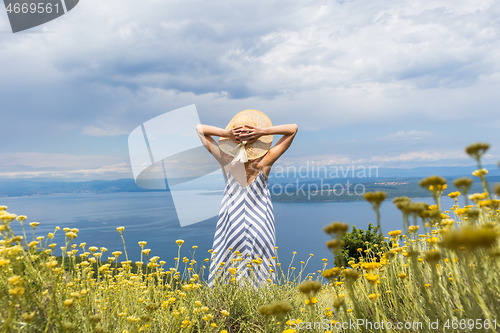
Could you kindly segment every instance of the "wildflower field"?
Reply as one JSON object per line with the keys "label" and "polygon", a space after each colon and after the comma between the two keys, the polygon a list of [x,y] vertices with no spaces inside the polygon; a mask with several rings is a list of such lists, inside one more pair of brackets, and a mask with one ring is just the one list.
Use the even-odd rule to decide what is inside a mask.
{"label": "wildflower field", "polygon": [[[440,198],[447,187],[446,179],[436,176],[423,179],[420,184],[434,197],[435,205],[415,202],[406,197],[394,198],[393,202],[402,212],[401,230],[389,231],[383,244],[367,244],[357,249],[358,256],[349,258],[343,256],[344,239],[349,227],[347,223],[335,222],[323,229],[333,237],[326,245],[332,250],[332,258],[316,258],[311,254],[308,260],[323,260],[323,269],[310,275],[303,272],[308,262],[301,262],[299,268],[277,261],[274,282],[270,279],[256,288],[250,279],[240,279],[238,267],[244,259],[236,253],[224,272],[229,278],[209,288],[204,277],[210,262],[211,252],[203,262],[193,260],[196,247],[185,249],[182,240],[176,240],[179,248],[172,267],[149,251],[146,240],[132,246],[142,253],[138,262],[128,260],[125,229],[117,227],[117,236],[123,239],[123,250],[110,253],[105,247],[98,248],[79,240],[77,229],[64,228],[45,235],[37,235],[38,222],[29,222],[26,216],[9,213],[6,206],[0,206],[0,332],[308,332],[500,332],[500,262],[499,232],[500,214],[500,184],[492,190],[486,179],[487,170],[481,166],[481,158],[490,146],[479,143],[467,147],[466,152],[478,162],[478,169],[472,175],[483,184],[484,193],[467,193],[474,179],[467,177],[453,180],[458,191],[448,194],[456,203],[451,209],[442,211]],[[380,221],[379,206],[387,199],[384,192],[365,193],[365,198],[373,207],[379,225]],[[253,272],[269,264],[258,258],[250,258],[244,267]],[[21,223],[23,235],[13,234],[12,223]],[[55,256],[56,247],[62,249],[62,256]]]}

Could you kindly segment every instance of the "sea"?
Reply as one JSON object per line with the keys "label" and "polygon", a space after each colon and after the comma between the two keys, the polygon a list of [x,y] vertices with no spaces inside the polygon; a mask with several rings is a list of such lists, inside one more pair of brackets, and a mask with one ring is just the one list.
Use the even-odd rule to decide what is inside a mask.
{"label": "sea", "polygon": [[[152,249],[150,256],[158,256],[166,262],[165,268],[174,267],[178,250],[177,239],[185,240],[181,250],[180,257],[194,258],[198,263],[209,257],[208,251],[212,246],[217,217],[211,218],[202,222],[183,227],[179,225],[172,201],[167,192],[120,192],[118,193],[78,193],[4,197],[0,198],[0,205],[7,205],[10,213],[29,216],[25,223],[28,241],[33,238],[33,230],[28,223],[35,221],[40,223],[34,232],[34,237],[45,236],[59,226],[79,229],[76,245],[85,242],[88,246],[106,247],[109,251],[102,256],[105,260],[115,250],[123,252],[119,260],[125,260],[123,242],[116,228],[120,226],[126,227],[123,234],[129,260],[140,260],[141,250],[138,241],[147,241],[146,248]],[[334,221],[347,222],[351,226],[365,229],[369,223],[376,225],[376,216],[370,204],[364,201],[350,202],[305,202],[297,203],[273,202],[274,209],[278,258],[283,268],[296,267],[296,273],[301,269],[300,261],[305,261],[313,254],[304,270],[307,275],[323,268],[323,258],[328,259],[326,267],[333,267],[333,255],[324,244],[331,237],[323,232],[323,228]],[[381,204],[381,223],[384,234],[391,230],[402,229],[402,214],[389,199]],[[59,229],[55,236],[54,242],[58,243],[57,249],[64,244],[64,231]],[[14,221],[10,224],[16,233],[21,234],[20,222]],[[450,198],[442,197],[443,207],[451,207],[453,202]],[[433,203],[432,198],[416,198],[412,200]]]}

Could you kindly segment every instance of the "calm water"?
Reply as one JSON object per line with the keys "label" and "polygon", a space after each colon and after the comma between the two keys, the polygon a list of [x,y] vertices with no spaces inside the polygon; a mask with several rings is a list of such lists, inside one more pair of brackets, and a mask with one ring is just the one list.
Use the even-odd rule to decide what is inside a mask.
{"label": "calm water", "polygon": [[[121,238],[116,230],[117,226],[125,226],[124,235],[130,260],[139,260],[140,248],[137,242],[143,240],[148,242],[147,247],[152,249],[152,255],[157,255],[167,262],[167,268],[174,263],[173,259],[177,254],[176,239],[185,239],[180,256],[191,257],[192,245],[199,245],[195,257],[199,262],[208,256],[207,250],[211,248],[216,224],[216,218],[182,228],[178,224],[171,200],[166,192],[140,192],[142,193],[81,194],[56,194],[50,195],[0,198],[0,205],[7,205],[9,213],[28,215],[28,222],[39,221],[40,225],[36,228],[36,237],[53,231],[55,226],[76,228],[80,230],[77,242],[87,242],[87,248],[92,245],[105,247],[109,250],[106,255],[111,256],[111,251],[123,249]],[[323,227],[334,221],[346,222],[357,227],[366,228],[369,222],[376,224],[375,215],[368,203],[364,202],[287,203],[276,202],[274,205],[278,252],[280,260],[287,268],[293,251],[297,251],[296,262],[307,259],[310,253],[314,254],[308,267],[308,272],[322,268],[322,258],[327,258],[332,262],[333,256],[325,246],[325,242],[331,238],[322,231]],[[384,202],[381,207],[383,232],[402,228],[400,211],[390,202]],[[61,229],[56,235],[55,242],[62,245],[65,240]],[[452,200],[443,197],[443,207],[451,206]],[[17,232],[21,231],[18,221],[13,221],[12,225]],[[26,223],[29,239],[31,239],[31,228]],[[418,200],[432,203],[430,197]]]}

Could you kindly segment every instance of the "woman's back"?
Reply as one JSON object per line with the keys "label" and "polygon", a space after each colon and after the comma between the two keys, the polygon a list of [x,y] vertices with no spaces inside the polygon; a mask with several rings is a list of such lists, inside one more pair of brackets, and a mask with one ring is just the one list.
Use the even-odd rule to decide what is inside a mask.
{"label": "woman's back", "polygon": [[[243,186],[247,186],[262,172],[265,178],[267,178],[270,172],[271,168],[270,166],[266,167],[263,166],[262,161],[265,155],[261,157],[247,162],[238,166],[230,165],[233,157],[222,152],[221,156],[224,162],[221,164],[226,175],[227,180],[227,173],[232,173],[234,178]],[[244,173],[237,169],[240,168],[244,168]]]}
{"label": "woman's back", "polygon": [[[276,244],[273,209],[267,178],[273,164],[290,146],[297,131],[296,124],[272,126],[268,117],[256,110],[246,110],[236,115],[225,129],[200,124],[197,128],[200,138],[205,146],[221,165],[227,180],[215,233],[210,266],[209,284],[213,286],[218,276],[223,282],[249,279],[255,284],[261,284],[266,281],[274,283],[275,273]],[[255,120],[256,124],[268,122],[269,126],[260,128],[246,123],[238,123],[239,114],[245,119]],[[283,135],[272,148],[271,147],[273,135]],[[220,136],[218,143],[211,136]]]}
{"label": "woman's back", "polygon": [[212,260],[210,267],[209,283],[212,284],[215,276],[221,276],[231,268],[235,270],[233,274],[225,275],[229,277],[234,276],[235,279],[248,278],[259,284],[267,280],[274,281],[275,259],[275,233],[273,207],[266,176],[260,171],[247,186],[243,186],[228,172],[227,177],[227,182],[219,214],[219,218],[214,238]]}

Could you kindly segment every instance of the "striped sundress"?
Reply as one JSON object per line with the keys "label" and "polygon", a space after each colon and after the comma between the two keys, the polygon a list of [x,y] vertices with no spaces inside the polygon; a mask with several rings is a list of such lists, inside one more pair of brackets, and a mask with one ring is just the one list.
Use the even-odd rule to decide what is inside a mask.
{"label": "striped sundress", "polygon": [[254,286],[261,285],[267,281],[274,282],[275,278],[275,232],[273,208],[267,180],[261,170],[257,176],[248,186],[244,187],[228,172],[226,185],[222,201],[214,238],[208,283],[212,287],[215,280],[220,279],[224,282],[234,279],[238,281],[242,279],[249,279]]}

